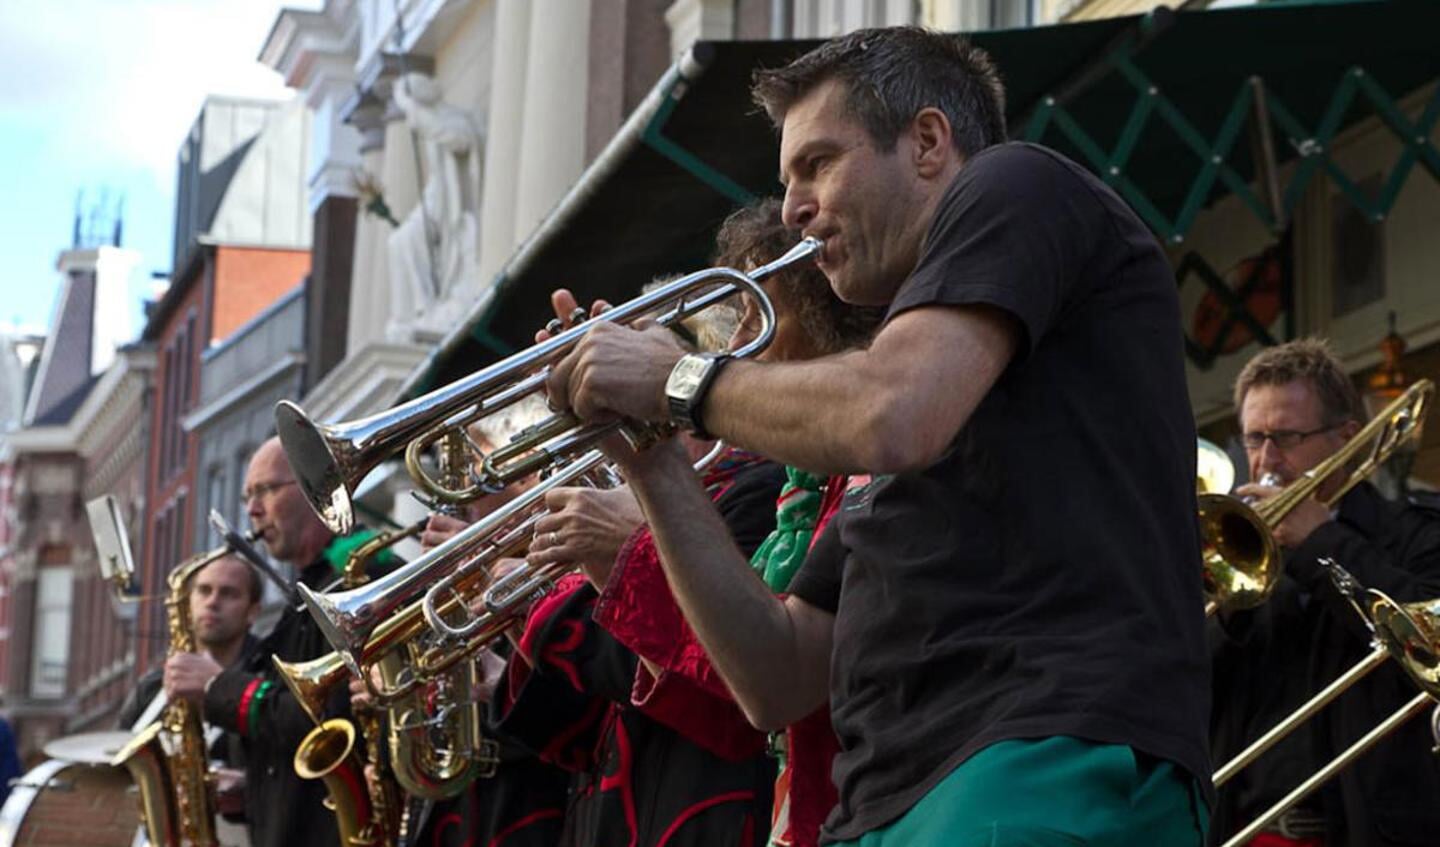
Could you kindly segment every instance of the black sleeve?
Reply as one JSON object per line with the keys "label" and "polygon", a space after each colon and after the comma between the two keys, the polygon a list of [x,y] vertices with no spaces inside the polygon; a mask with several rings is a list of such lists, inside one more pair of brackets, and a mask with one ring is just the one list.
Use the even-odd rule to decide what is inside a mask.
{"label": "black sleeve", "polygon": [[1017,352],[1023,355],[1033,350],[1057,320],[1080,280],[1092,253],[1110,227],[1109,213],[1075,171],[1048,152],[1032,145],[1006,144],[984,151],[967,163],[942,199],[915,271],[901,288],[889,311],[890,318],[913,307],[932,305],[993,305],[1012,315],[1027,335]]}
{"label": "black sleeve", "polygon": [[771,462],[763,462],[739,472],[728,489],[716,501],[716,506],[739,549],[748,559],[776,527],[776,502],[786,478],[783,467]]}
{"label": "black sleeve", "polygon": [[1362,586],[1379,590],[1401,603],[1426,600],[1440,595],[1440,517],[1425,509],[1411,508],[1399,514],[1396,527],[1387,539],[1372,539],[1338,520],[1318,527],[1287,559],[1289,574],[1306,589],[1311,591],[1362,638],[1368,635],[1350,604],[1334,587],[1319,559],[1325,557],[1333,559],[1350,573]]}
{"label": "black sleeve", "polygon": [[[309,615],[292,608],[286,610],[272,632],[246,660],[225,670],[210,683],[204,699],[204,714],[206,722],[243,736],[248,744],[261,743],[292,751],[315,726],[315,722],[296,699],[273,665],[273,657],[278,656],[292,662],[307,661],[330,652],[328,644]],[[333,687],[324,705],[324,717],[350,717],[348,685],[341,684]]]}
{"label": "black sleeve", "polygon": [[838,609],[842,577],[846,551],[840,538],[839,525],[841,516],[837,515],[828,524],[813,544],[800,568],[792,579],[788,593],[818,608],[834,614]]}

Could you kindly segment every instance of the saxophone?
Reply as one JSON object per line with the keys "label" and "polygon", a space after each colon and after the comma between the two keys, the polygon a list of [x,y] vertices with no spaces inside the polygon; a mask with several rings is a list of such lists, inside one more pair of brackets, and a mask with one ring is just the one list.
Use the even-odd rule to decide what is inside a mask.
{"label": "saxophone", "polygon": [[391,847],[394,843],[384,822],[379,818],[366,785],[364,767],[354,749],[357,731],[353,723],[343,717],[324,721],[307,735],[297,747],[294,759],[294,771],[303,779],[323,779],[328,793],[326,805],[335,813],[342,847]]}
{"label": "saxophone", "polygon": [[[327,804],[335,813],[343,847],[393,847],[402,841],[403,823],[399,791],[393,780],[386,777],[380,754],[383,732],[379,711],[373,707],[357,711],[355,723],[344,719],[323,720],[324,694],[329,688],[308,692],[297,687],[290,664],[275,659],[276,667],[300,703],[317,725],[298,746],[293,764],[298,775],[307,779],[324,779],[329,797]],[[382,550],[423,530],[427,520],[421,520],[407,527],[378,535],[351,551],[340,577],[343,588],[352,588],[367,582],[366,564]],[[357,733],[364,742],[367,755],[363,764],[355,750]],[[367,767],[374,780],[366,779]]]}
{"label": "saxophone", "polygon": [[[111,764],[126,767],[139,789],[141,813],[151,844],[157,847],[218,847],[215,829],[215,806],[201,715],[190,701],[179,699],[168,703],[160,719],[131,740],[116,755]],[[188,597],[191,578],[206,566],[234,551],[227,545],[187,559],[168,574],[165,605],[169,640],[169,655],[192,652],[196,649]]]}

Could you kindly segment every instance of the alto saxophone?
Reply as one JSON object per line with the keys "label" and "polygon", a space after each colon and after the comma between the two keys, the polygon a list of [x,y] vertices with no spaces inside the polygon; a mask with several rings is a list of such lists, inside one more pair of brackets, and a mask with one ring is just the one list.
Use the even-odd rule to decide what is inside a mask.
{"label": "alto saxophone", "polygon": [[[160,719],[140,733],[115,755],[113,764],[127,768],[139,788],[141,813],[151,844],[157,847],[216,847],[214,787],[210,777],[201,714],[185,698],[169,701]],[[188,598],[191,579],[204,567],[233,552],[229,545],[189,558],[167,575],[166,609],[170,655],[194,652],[196,648]]]}

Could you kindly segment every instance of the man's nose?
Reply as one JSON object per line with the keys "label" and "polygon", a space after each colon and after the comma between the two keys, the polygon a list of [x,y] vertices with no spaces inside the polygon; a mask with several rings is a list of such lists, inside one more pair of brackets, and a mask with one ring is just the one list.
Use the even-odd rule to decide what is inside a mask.
{"label": "man's nose", "polygon": [[788,228],[796,230],[804,230],[815,218],[818,211],[818,205],[810,192],[793,186],[786,191],[782,207],[782,220]]}
{"label": "man's nose", "polygon": [[1283,453],[1277,448],[1272,440],[1266,439],[1262,444],[1257,455],[1255,481],[1258,481],[1259,477],[1267,473],[1279,473],[1285,467],[1285,458]]}

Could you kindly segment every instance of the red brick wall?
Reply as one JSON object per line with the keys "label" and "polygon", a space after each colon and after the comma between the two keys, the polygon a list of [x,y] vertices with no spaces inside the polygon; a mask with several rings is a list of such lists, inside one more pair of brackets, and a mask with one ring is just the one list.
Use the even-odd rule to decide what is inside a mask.
{"label": "red brick wall", "polygon": [[187,287],[183,296],[169,313],[164,325],[155,336],[157,360],[149,411],[151,418],[148,449],[142,569],[142,591],[145,596],[136,621],[137,675],[144,673],[153,661],[164,656],[166,645],[163,609],[164,575],[187,555],[192,546],[190,513],[193,506],[195,452],[194,438],[182,430],[180,421],[199,399],[200,356],[211,334],[207,296],[212,269],[208,265],[200,267],[193,278],[175,283]]}
{"label": "red brick wall", "polygon": [[215,257],[212,323],[209,339],[212,343],[225,339],[238,328],[302,281],[310,269],[311,251],[218,246]]}

